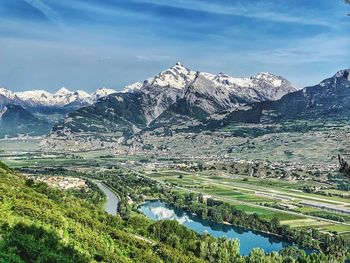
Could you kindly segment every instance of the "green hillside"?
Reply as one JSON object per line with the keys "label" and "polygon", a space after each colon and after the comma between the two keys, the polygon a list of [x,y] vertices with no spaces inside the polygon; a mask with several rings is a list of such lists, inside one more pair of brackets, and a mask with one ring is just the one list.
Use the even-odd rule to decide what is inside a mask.
{"label": "green hillside", "polygon": [[127,232],[124,223],[120,218],[107,215],[101,208],[88,201],[77,198],[70,193],[50,188],[43,183],[35,184],[31,180],[26,181],[21,175],[17,175],[0,162],[0,263],[23,262],[70,262],[74,263],[85,262],[201,262],[195,258],[183,254],[164,245],[152,245]]}

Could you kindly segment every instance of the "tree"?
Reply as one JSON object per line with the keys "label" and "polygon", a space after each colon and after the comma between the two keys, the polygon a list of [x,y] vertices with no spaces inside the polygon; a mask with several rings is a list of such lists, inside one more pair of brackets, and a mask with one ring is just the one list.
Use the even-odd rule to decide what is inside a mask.
{"label": "tree", "polygon": [[217,260],[217,254],[219,249],[218,244],[216,241],[214,241],[209,244],[208,258],[210,262],[216,262]]}
{"label": "tree", "polygon": [[339,154],[338,153],[338,158],[340,166],[340,167],[339,171],[346,174],[350,175],[350,166],[346,160]]}
{"label": "tree", "polygon": [[279,223],[279,219],[274,217],[270,222],[270,226],[271,232],[275,232],[274,233],[281,227],[280,221]]}
{"label": "tree", "polygon": [[43,228],[32,225],[26,225],[23,223],[19,223],[12,228],[9,232],[4,235],[4,241],[0,248],[0,262],[47,262],[70,263],[68,262],[77,263],[85,263],[91,261],[71,246],[67,246],[61,242],[59,236],[54,232],[49,232]]}
{"label": "tree", "polygon": [[228,246],[229,246],[228,248],[231,258],[235,258],[239,256],[240,252],[240,243],[238,239],[231,239],[229,242]]}
{"label": "tree", "polygon": [[202,193],[201,192],[198,196],[198,202],[203,204],[204,202],[204,197]]}
{"label": "tree", "polygon": [[248,262],[251,263],[260,263],[265,262],[265,253],[263,249],[259,248],[254,248],[250,253],[248,258]]}
{"label": "tree", "polygon": [[175,248],[179,248],[180,246],[180,242],[181,242],[179,238],[176,234],[172,233],[173,234],[170,234],[167,240],[167,243],[171,246]]}
{"label": "tree", "polygon": [[226,240],[225,242],[221,243],[218,249],[217,260],[217,262],[222,263],[224,263],[229,262],[230,256],[228,249],[228,241]]}
{"label": "tree", "polygon": [[207,258],[209,249],[208,248],[208,238],[205,237],[207,236],[202,236],[202,239],[200,240],[199,247],[199,255],[200,257],[205,259]]}

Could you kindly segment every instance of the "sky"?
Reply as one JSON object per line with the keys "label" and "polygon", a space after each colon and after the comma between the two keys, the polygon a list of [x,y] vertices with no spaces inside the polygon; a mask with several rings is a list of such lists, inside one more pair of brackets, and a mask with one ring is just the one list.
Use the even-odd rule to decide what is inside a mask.
{"label": "sky", "polygon": [[100,87],[107,87],[119,90],[128,84],[146,79],[172,66],[179,60],[189,69],[215,73],[223,72],[235,77],[252,76],[259,72],[268,72],[285,77],[297,86],[302,87],[316,84],[343,68],[350,68],[350,18],[345,14],[350,13],[350,6],[345,5],[342,0],[165,0],[0,0],[0,86],[15,91],[43,89],[53,92],[64,86],[72,90],[80,89],[90,91]]}

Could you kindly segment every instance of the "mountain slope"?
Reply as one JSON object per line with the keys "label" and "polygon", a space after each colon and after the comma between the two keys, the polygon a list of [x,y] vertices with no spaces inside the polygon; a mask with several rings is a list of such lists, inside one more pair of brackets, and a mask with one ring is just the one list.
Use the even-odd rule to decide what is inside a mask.
{"label": "mountain slope", "polygon": [[[319,119],[324,121],[328,119],[334,121],[349,121],[350,111],[350,69],[346,69],[338,72],[332,77],[324,80],[317,85],[308,87],[298,91],[290,93],[284,96],[279,100],[252,104],[246,111],[239,111],[233,112],[225,118],[224,122],[229,123],[236,119],[243,122],[270,123],[278,123],[287,120],[315,120]],[[246,119],[239,119],[238,115],[245,115]]]}
{"label": "mountain slope", "polygon": [[319,84],[311,87],[307,87],[302,90],[285,96],[279,101],[270,104],[266,103],[265,110],[273,110],[278,115],[277,118],[297,118],[312,119],[319,118],[342,119],[349,120],[350,106],[350,79],[349,75],[350,69],[342,70],[336,73],[333,77],[326,79]]}
{"label": "mountain slope", "polygon": [[69,133],[77,133],[85,131],[96,133],[101,133],[116,132],[129,133],[133,131],[133,129],[141,129],[146,126],[147,121],[140,103],[139,103],[142,99],[141,94],[137,93],[121,93],[103,98],[97,103],[89,107],[85,107],[73,112],[66,118],[62,124],[58,124],[53,128],[53,132],[57,133],[57,135],[63,135],[69,128]]}
{"label": "mountain slope", "polygon": [[25,134],[33,136],[37,135],[41,135],[49,132],[51,128],[50,124],[37,118],[22,107],[17,105],[9,104],[0,109],[0,138],[6,135],[9,136],[17,136],[20,134]]}

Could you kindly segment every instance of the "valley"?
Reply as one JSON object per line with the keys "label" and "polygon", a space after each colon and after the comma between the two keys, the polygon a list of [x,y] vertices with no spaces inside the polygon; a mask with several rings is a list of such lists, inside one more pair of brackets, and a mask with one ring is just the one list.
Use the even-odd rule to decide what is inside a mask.
{"label": "valley", "polygon": [[[222,257],[221,253],[231,253],[231,258],[248,261],[257,252],[263,257],[291,257],[298,262],[340,261],[349,256],[350,230],[349,165],[350,129],[348,120],[349,70],[342,70],[316,85],[297,90],[287,79],[268,73],[260,73],[249,78],[233,78],[222,73],[216,75],[190,70],[180,63],[141,83],[132,84],[121,91],[104,96],[86,105],[78,103],[60,122],[56,122],[48,134],[29,133],[0,139],[0,161],[24,177],[27,186],[36,189],[54,189],[65,195],[88,200],[112,217],[121,221],[129,238],[156,248],[160,244],[173,247],[173,252],[215,263]],[[15,122],[17,127],[39,127],[34,114],[18,106],[5,105],[1,121],[3,131]],[[231,252],[204,249],[209,243],[218,246],[222,243],[234,247]],[[76,99],[75,94],[62,90],[67,96]],[[250,239],[259,240],[256,249]]]}
{"label": "valley", "polygon": [[0,263],[350,263],[350,120],[349,15],[350,0],[297,0],[293,1],[235,0],[214,1],[204,0],[60,0],[2,0],[0,7]]}
{"label": "valley", "polygon": [[[251,139],[256,148],[248,147],[243,151],[245,159],[239,159],[226,153],[219,154],[206,143],[202,144],[212,151],[210,155],[202,149],[201,155],[192,148],[198,144],[192,142],[187,149],[185,141],[182,148],[183,155],[169,151],[145,151],[122,153],[118,150],[102,149],[91,151],[76,151],[72,152],[42,151],[40,139],[0,140],[0,159],[9,166],[26,175],[34,176],[72,176],[104,183],[122,198],[119,210],[121,214],[126,213],[134,214],[141,200],[154,200],[165,198],[153,191],[136,196],[131,185],[124,189],[115,186],[114,179],[107,174],[129,174],[152,181],[157,185],[167,188],[182,195],[192,194],[232,205],[235,209],[268,221],[275,219],[292,230],[305,230],[312,229],[321,234],[332,236],[336,235],[346,240],[350,240],[350,205],[349,192],[338,186],[345,184],[349,185],[349,177],[338,173],[339,165],[336,158],[330,158],[329,151],[337,152],[341,146],[328,134],[331,130],[320,131],[318,135],[330,139],[322,152],[315,153],[317,138],[308,138],[298,133],[286,134],[273,134],[273,139],[266,139],[267,135]],[[274,151],[267,149],[270,153],[264,161],[254,157],[266,147],[274,148],[270,141],[277,141],[283,137],[285,142],[280,144],[281,149]],[[297,157],[286,156],[282,149],[286,149],[298,153]],[[310,142],[305,149],[303,143],[287,143],[298,139]],[[246,138],[235,138],[246,142]],[[197,141],[209,141],[202,138]],[[328,161],[320,161],[326,157]],[[216,221],[222,223],[218,217]]]}

